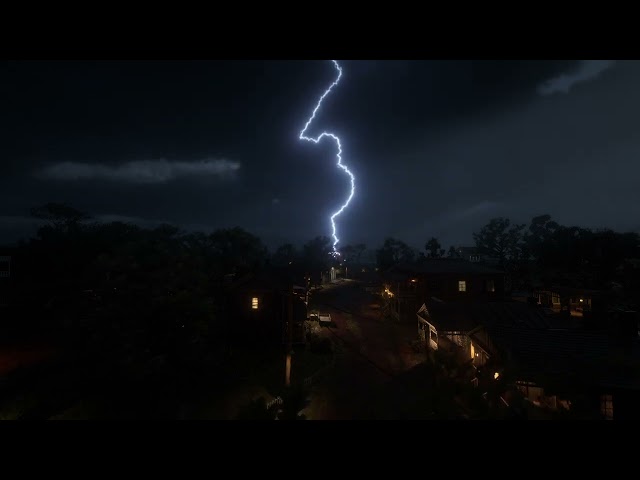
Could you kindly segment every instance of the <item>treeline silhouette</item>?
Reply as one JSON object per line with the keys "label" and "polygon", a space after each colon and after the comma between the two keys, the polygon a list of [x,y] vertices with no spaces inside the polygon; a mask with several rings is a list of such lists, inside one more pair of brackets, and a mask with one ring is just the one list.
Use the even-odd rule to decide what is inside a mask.
{"label": "treeline silhouette", "polygon": [[[221,283],[224,277],[233,274],[237,277],[267,267],[286,267],[311,277],[313,283],[321,283],[321,273],[341,264],[358,266],[366,262],[367,245],[361,244],[343,246],[340,257],[331,256],[332,244],[327,236],[317,236],[298,248],[290,243],[282,245],[271,254],[259,238],[241,228],[221,229],[211,233],[185,232],[171,225],[146,228],[120,222],[104,223],[93,222],[89,215],[66,205],[51,203],[32,210],[32,215],[46,223],[37,232],[36,237],[20,243],[13,251],[12,291],[13,305],[18,305],[23,314],[16,324],[30,330],[35,326],[24,320],[29,317],[41,329],[81,330],[82,325],[106,326],[114,322],[122,324],[115,331],[128,329],[149,331],[179,328],[180,338],[203,339],[213,324],[216,332],[223,332],[224,318]],[[573,226],[562,226],[546,215],[533,217],[529,225],[512,223],[508,218],[494,218],[473,235],[478,259],[503,268],[511,274],[515,289],[537,283],[570,283],[587,288],[606,288],[618,280],[632,296],[637,285],[630,273],[633,268],[625,259],[640,259],[640,236],[635,232],[619,233],[609,229],[594,230]],[[428,238],[423,252],[417,251],[399,239],[389,237],[374,253],[379,272],[399,263],[418,263],[430,258],[459,258],[461,252],[452,245],[446,254],[436,237]],[[101,316],[105,321],[88,321],[86,309],[92,317]],[[100,308],[86,307],[88,303],[96,303],[100,296]],[[104,338],[110,331],[106,331],[97,336]]]}
{"label": "treeline silhouette", "polygon": [[[44,222],[35,236],[11,248],[12,268],[8,306],[4,309],[0,324],[4,344],[40,339],[55,343],[74,372],[64,378],[73,378],[73,385],[58,390],[84,397],[93,388],[100,392],[100,398],[113,394],[106,415],[174,417],[186,400],[199,397],[201,388],[212,388],[219,392],[255,368],[269,355],[281,356],[283,345],[252,345],[244,350],[227,298],[229,281],[271,266],[288,266],[297,271],[318,273],[339,261],[330,256],[331,244],[327,237],[316,237],[299,249],[286,244],[271,255],[258,237],[240,228],[221,229],[208,233],[183,231],[170,225],[147,228],[121,222],[101,223],[93,221],[89,215],[66,205],[51,203],[31,210],[32,215]],[[46,395],[40,395],[28,418],[45,417],[57,408],[49,404]],[[122,404],[118,400],[126,390],[130,400]],[[155,395],[158,401],[151,402],[149,395]]]}
{"label": "treeline silhouette", "polygon": [[[637,276],[634,272],[634,259],[640,259],[640,235],[636,232],[616,232],[610,229],[591,229],[574,226],[565,226],[558,224],[547,214],[533,217],[529,225],[512,223],[510,219],[502,217],[492,219],[478,231],[473,233],[473,244],[478,260],[500,267],[511,274],[515,288],[527,288],[534,284],[560,283],[578,287],[600,289],[611,288],[611,282],[620,281],[629,296],[637,296]],[[461,258],[459,250],[452,245],[446,253],[435,236],[426,242],[424,252],[418,252],[401,240],[390,237],[376,253],[379,268],[383,270],[397,263],[418,263],[428,258]]]}

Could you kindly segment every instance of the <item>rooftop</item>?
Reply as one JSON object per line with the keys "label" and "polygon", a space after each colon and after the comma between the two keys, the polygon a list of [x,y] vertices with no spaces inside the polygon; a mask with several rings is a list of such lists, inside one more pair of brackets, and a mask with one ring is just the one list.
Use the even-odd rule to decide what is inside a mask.
{"label": "rooftop", "polygon": [[233,280],[229,286],[231,289],[254,290],[288,290],[293,285],[304,286],[304,274],[292,268],[271,266],[254,273],[250,273]]}
{"label": "rooftop", "polygon": [[468,332],[479,326],[503,326],[530,329],[544,329],[549,328],[549,322],[542,309],[522,302],[513,301],[511,302],[491,302],[464,304],[440,302],[434,302],[427,306],[432,319],[437,328],[444,331],[461,331]]}
{"label": "rooftop", "polygon": [[640,350],[638,343],[623,347],[615,343],[607,334],[558,330],[524,329],[512,327],[494,327],[487,328],[494,343],[504,351],[509,352],[517,363],[519,373],[533,379],[550,375],[574,381],[607,387],[640,388],[639,368]]}
{"label": "rooftop", "polygon": [[412,265],[407,264],[403,265],[398,265],[390,268],[389,272],[395,272],[413,274],[467,274],[471,273],[482,274],[504,274],[504,271],[498,269],[460,259],[440,258],[435,259],[426,259],[419,263]]}

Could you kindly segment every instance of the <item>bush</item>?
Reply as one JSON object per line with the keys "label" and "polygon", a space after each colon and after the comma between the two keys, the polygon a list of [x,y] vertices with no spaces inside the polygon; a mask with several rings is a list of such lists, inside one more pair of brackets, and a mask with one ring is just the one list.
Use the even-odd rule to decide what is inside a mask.
{"label": "bush", "polygon": [[324,354],[325,353],[333,353],[333,345],[330,339],[310,332],[307,336],[307,341],[311,352],[316,353]]}

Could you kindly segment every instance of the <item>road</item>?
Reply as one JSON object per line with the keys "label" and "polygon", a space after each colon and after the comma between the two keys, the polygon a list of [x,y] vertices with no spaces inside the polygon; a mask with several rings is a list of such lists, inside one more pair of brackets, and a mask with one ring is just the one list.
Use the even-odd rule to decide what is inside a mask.
{"label": "road", "polygon": [[415,324],[402,325],[382,317],[379,302],[357,282],[344,282],[317,292],[312,297],[311,308],[332,314],[333,326],[323,328],[323,334],[332,338],[338,350],[335,366],[314,386],[310,406],[305,413],[311,419],[359,419],[388,417],[387,413],[376,410],[376,395],[392,378],[424,361],[424,354],[415,352],[410,344],[418,338]]}

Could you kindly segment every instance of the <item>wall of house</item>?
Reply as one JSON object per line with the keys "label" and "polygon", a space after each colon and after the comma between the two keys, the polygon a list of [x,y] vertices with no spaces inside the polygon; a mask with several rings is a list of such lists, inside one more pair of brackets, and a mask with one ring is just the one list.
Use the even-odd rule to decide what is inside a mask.
{"label": "wall of house", "polygon": [[[504,274],[418,274],[414,276],[396,274],[387,282],[393,294],[400,297],[414,295],[422,301],[428,300],[432,297],[436,297],[446,301],[463,301],[496,300],[503,299],[505,294]],[[460,291],[460,281],[464,281],[464,291]]]}
{"label": "wall of house", "polygon": [[440,337],[446,338],[454,344],[459,347],[466,351],[470,351],[470,340],[468,336],[463,332],[440,332]]}
{"label": "wall of house", "polygon": [[473,364],[477,367],[483,366],[489,362],[490,358],[489,352],[495,352],[495,347],[487,331],[483,329],[481,329],[471,334],[469,355],[473,360]]}
{"label": "wall of house", "polygon": [[[269,341],[279,341],[282,336],[282,321],[286,312],[283,296],[274,291],[244,290],[236,292],[231,297],[229,316],[232,323],[232,331],[246,339],[258,339],[263,338]],[[258,309],[252,309],[252,301],[254,297],[258,298]]]}

